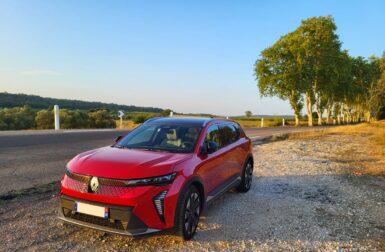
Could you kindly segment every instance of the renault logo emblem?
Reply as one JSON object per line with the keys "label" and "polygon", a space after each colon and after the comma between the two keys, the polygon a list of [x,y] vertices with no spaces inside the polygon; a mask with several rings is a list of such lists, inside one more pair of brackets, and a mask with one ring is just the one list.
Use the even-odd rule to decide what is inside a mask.
{"label": "renault logo emblem", "polygon": [[97,177],[92,177],[90,181],[90,184],[89,185],[92,192],[96,192],[99,186],[99,181]]}

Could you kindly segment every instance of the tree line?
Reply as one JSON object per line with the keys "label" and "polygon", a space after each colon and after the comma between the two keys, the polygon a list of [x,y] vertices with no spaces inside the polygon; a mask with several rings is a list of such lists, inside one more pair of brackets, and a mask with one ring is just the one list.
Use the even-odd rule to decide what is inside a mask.
{"label": "tree line", "polygon": [[149,112],[162,112],[164,109],[149,107],[142,107],[134,106],[122,105],[111,103],[91,102],[76,100],[63,99],[47,98],[34,95],[18,94],[12,94],[5,92],[0,93],[0,108],[7,108],[22,107],[26,105],[33,109],[45,109],[53,106],[56,104],[60,104],[60,108],[74,110],[78,109],[81,110],[90,110],[103,108],[109,110],[122,110],[126,111]]}
{"label": "tree line", "polygon": [[385,118],[385,53],[382,59],[372,56],[368,58],[360,57],[352,57],[346,50],[342,50],[341,43],[336,32],[337,26],[331,16],[313,17],[302,21],[301,25],[294,31],[283,36],[270,47],[264,49],[255,64],[255,74],[261,96],[276,96],[284,100],[288,100],[294,112],[297,126],[302,110],[305,106],[309,126],[313,126],[313,110],[317,114],[319,126],[323,123],[323,113],[326,118],[326,123],[330,124],[334,118],[339,124],[342,120],[346,122],[368,120],[372,117],[379,119]]}
{"label": "tree line", "polygon": [[[32,109],[28,106],[21,107],[9,108],[0,109],[0,130],[12,130],[35,129],[54,129],[54,114],[52,108],[41,110],[36,110]],[[60,127],[64,129],[85,128],[116,128],[116,123],[113,114],[108,110],[102,109],[87,111],[76,110],[60,109]]]}

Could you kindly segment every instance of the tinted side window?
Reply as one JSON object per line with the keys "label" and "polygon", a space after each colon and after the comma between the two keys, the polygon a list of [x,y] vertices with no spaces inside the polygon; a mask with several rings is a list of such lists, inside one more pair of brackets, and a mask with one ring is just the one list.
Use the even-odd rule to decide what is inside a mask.
{"label": "tinted side window", "polygon": [[222,141],[222,145],[220,146],[225,146],[230,144],[236,141],[237,139],[237,133],[235,128],[230,124],[220,125],[220,132]]}
{"label": "tinted side window", "polygon": [[232,123],[232,127],[236,128],[235,129],[236,134],[236,138],[235,141],[237,141],[240,137],[240,129],[239,125],[234,123],[233,125]]}
{"label": "tinted side window", "polygon": [[204,141],[206,142],[208,141],[212,141],[217,143],[220,148],[222,144],[221,141],[221,137],[219,131],[219,127],[216,125],[212,125],[214,126],[210,126],[207,131],[206,136]]}

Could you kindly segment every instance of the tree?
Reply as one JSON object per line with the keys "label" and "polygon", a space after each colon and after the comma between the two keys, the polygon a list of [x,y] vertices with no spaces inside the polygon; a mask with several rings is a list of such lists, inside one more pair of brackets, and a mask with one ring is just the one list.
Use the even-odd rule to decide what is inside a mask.
{"label": "tree", "polygon": [[303,93],[305,96],[306,109],[308,117],[308,125],[313,127],[313,121],[312,112],[315,104],[318,116],[318,124],[322,124],[322,115],[326,106],[330,115],[331,103],[330,94],[332,94],[338,82],[338,59],[340,55],[340,42],[336,32],[336,26],[333,20],[330,16],[324,17],[320,17],[315,17],[302,21],[301,25],[294,31],[280,38],[273,46],[262,51],[261,58],[256,63],[255,74],[258,80],[258,84],[261,96],[277,96],[282,99],[289,100],[291,106],[295,113],[297,125],[299,115],[303,105]]}
{"label": "tree", "polygon": [[151,112],[158,113],[163,111],[159,108],[147,107],[142,107],[122,105],[115,104],[111,103],[91,102],[76,100],[61,99],[47,98],[34,95],[18,94],[12,94],[4,92],[0,92],[0,107],[5,108],[21,107],[25,105],[29,106],[33,109],[45,109],[50,106],[52,107],[56,104],[59,104],[61,109],[67,109],[72,110],[79,109],[84,111],[88,110],[106,108],[106,109],[118,111],[119,110],[123,110],[127,112],[133,111],[138,112]]}
{"label": "tree", "polygon": [[315,17],[304,20],[299,28],[295,32],[296,36],[297,58],[296,57],[301,73],[302,79],[306,85],[305,91],[306,101],[306,106],[309,119],[309,126],[313,125],[311,114],[315,103],[318,116],[318,125],[322,124],[322,115],[325,107],[328,102],[328,96],[333,90],[338,78],[338,60],[340,53],[341,44],[336,33],[336,26],[332,17],[328,16]]}
{"label": "tree", "polygon": [[[373,86],[370,91],[370,99],[369,103],[370,109],[371,111],[378,120],[385,119],[385,53],[384,53],[380,62],[379,69],[380,70],[378,73],[375,69],[375,66],[373,66],[374,70],[372,69],[375,77],[379,76],[378,80],[373,84]],[[376,75],[379,73],[381,75]]]}
{"label": "tree", "polygon": [[[381,114],[383,101],[382,82],[378,81],[381,75],[379,59],[373,56],[368,59],[361,57],[351,58],[347,51],[341,51],[341,43],[336,32],[336,26],[332,17],[328,16],[322,16],[303,20],[300,26],[294,31],[282,37],[272,46],[261,51],[261,58],[256,61],[255,71],[261,96],[277,96],[282,99],[289,101],[297,119],[303,105],[304,97],[309,127],[313,125],[313,118],[317,118],[319,126],[323,123],[322,116],[325,110],[327,123],[331,123],[331,117],[332,113],[340,123],[341,119],[345,122],[359,121],[368,115],[374,114]],[[313,114],[314,105],[316,109],[316,117]]]}
{"label": "tree", "polygon": [[255,62],[255,75],[258,81],[259,92],[261,96],[277,96],[281,99],[288,100],[294,112],[297,127],[299,124],[299,118],[303,105],[303,99],[301,93],[303,89],[302,83],[296,57],[297,50],[294,32],[289,34],[280,38],[273,46],[266,49],[261,52],[261,58]]}
{"label": "tree", "polygon": [[252,112],[250,111],[245,111],[245,115],[248,119],[249,118],[252,116]]}

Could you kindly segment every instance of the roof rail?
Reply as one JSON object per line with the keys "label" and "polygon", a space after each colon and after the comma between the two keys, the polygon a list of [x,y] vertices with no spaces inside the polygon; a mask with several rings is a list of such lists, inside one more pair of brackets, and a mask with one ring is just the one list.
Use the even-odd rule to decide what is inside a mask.
{"label": "roof rail", "polygon": [[152,121],[156,120],[163,117],[153,117],[155,118],[151,118],[145,121],[143,124],[145,124]]}

